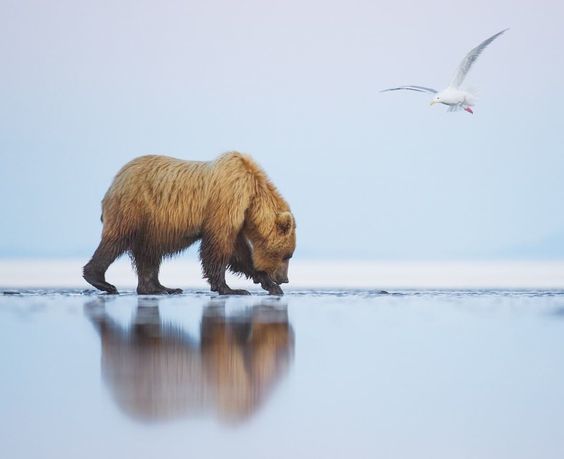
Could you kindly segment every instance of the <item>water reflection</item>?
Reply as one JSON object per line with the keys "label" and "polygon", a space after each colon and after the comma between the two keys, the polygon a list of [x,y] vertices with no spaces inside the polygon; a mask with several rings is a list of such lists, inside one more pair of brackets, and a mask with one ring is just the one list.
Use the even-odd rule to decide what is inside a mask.
{"label": "water reflection", "polygon": [[294,332],[289,322],[286,306],[259,304],[232,315],[226,315],[223,301],[211,301],[203,310],[200,327],[200,339],[196,339],[176,323],[161,320],[157,298],[139,298],[138,306],[129,326],[123,327],[106,312],[105,298],[98,298],[85,304],[85,311],[100,336],[102,351],[102,376],[119,409],[132,418],[142,421],[164,421],[183,417],[198,416],[211,411],[223,421],[239,422],[249,418],[265,403],[274,387],[286,373],[292,360],[294,345]]}

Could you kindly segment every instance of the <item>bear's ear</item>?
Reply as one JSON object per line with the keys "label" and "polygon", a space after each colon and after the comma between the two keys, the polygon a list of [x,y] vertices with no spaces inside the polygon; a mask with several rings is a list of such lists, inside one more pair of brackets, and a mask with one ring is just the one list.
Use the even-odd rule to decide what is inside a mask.
{"label": "bear's ear", "polygon": [[293,226],[293,217],[291,213],[287,211],[278,214],[276,218],[276,225],[279,233],[283,235],[287,235],[291,230]]}

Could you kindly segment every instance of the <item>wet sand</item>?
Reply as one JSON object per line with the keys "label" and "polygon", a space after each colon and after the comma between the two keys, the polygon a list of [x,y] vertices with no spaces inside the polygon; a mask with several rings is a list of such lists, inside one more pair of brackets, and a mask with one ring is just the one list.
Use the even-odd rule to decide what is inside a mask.
{"label": "wet sand", "polygon": [[291,457],[486,458],[561,458],[564,448],[561,427],[564,423],[564,292],[559,290],[484,291],[393,291],[388,296],[371,290],[290,290],[284,298],[261,296],[221,299],[203,289],[172,297],[138,297],[130,291],[118,296],[100,295],[92,290],[0,289],[0,364],[0,440],[4,458],[186,457],[283,458]]}

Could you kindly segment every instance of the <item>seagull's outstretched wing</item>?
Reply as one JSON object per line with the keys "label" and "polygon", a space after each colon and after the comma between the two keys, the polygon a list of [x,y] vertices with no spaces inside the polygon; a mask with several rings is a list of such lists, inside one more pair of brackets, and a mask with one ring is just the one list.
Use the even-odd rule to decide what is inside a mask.
{"label": "seagull's outstretched wing", "polygon": [[485,48],[498,37],[509,29],[504,29],[485,40],[476,47],[471,50],[465,57],[460,64],[457,70],[457,73],[450,85],[451,87],[458,88],[462,83],[471,68],[473,64],[477,59]]}
{"label": "seagull's outstretched wing", "polygon": [[379,92],[385,92],[403,90],[415,91],[417,92],[430,93],[434,94],[438,92],[437,90],[431,88],[419,86],[411,85],[405,85],[407,86],[403,86],[392,88],[382,90]]}

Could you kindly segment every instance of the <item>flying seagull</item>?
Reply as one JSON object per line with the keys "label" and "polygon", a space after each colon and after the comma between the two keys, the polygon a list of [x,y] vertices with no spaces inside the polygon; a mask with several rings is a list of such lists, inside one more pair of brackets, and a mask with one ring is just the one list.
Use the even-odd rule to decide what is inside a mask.
{"label": "flying seagull", "polygon": [[401,86],[380,91],[383,92],[404,90],[434,94],[436,94],[432,100],[431,105],[439,103],[449,106],[448,111],[457,111],[461,109],[473,114],[472,108],[476,98],[469,92],[460,87],[472,66],[484,49],[498,37],[509,29],[504,29],[485,40],[467,54],[460,64],[454,78],[446,89],[439,91],[428,87],[412,85]]}

